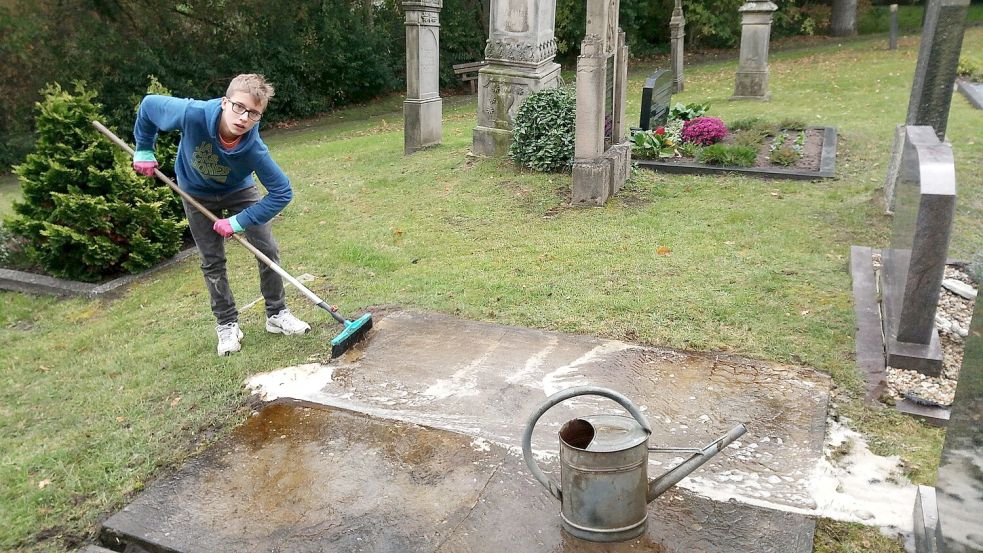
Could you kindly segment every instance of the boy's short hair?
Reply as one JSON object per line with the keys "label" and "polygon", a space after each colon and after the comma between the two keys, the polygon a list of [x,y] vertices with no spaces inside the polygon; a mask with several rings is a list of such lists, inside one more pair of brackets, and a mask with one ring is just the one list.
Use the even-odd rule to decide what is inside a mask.
{"label": "boy's short hair", "polygon": [[226,96],[231,96],[236,92],[244,92],[250,94],[256,101],[261,103],[265,106],[275,93],[272,85],[266,81],[264,76],[259,74],[241,74],[232,79],[227,89]]}

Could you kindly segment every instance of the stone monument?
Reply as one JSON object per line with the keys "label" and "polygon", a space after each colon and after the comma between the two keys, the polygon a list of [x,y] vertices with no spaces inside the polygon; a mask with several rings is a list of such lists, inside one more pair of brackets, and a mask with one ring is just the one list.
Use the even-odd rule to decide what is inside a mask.
{"label": "stone monument", "polygon": [[[964,32],[964,27],[970,0],[929,0],[926,8],[919,52],[905,125],[931,125],[940,140],[944,140],[948,117]],[[896,134],[885,185],[886,212],[893,212],[895,204],[895,190],[899,176],[900,159],[904,146],[903,142],[904,134],[899,126]]]}
{"label": "stone monument", "polygon": [[983,551],[983,294],[978,294],[965,347],[963,359],[937,475],[936,487],[919,486],[914,516],[915,546],[918,553],[939,552],[962,553]]}
{"label": "stone monument", "polygon": [[575,204],[604,204],[611,195],[616,193],[627,179],[630,163],[630,147],[625,141],[625,107],[627,76],[627,49],[624,32],[618,28],[619,0],[588,0],[586,30],[577,64],[576,128],[572,199]]}
{"label": "stone monument", "polygon": [[768,86],[768,55],[773,12],[777,10],[777,5],[768,0],[749,0],[738,9],[742,16],[742,30],[739,67],[736,75],[735,92],[731,99],[750,99],[765,100],[769,99]]}
{"label": "stone monument", "polygon": [[898,25],[898,4],[891,4],[889,8],[889,50],[897,50]]}
{"label": "stone monument", "polygon": [[685,20],[681,4],[681,0],[676,0],[670,21],[671,47],[670,62],[673,79],[674,92],[677,93],[684,91],[684,79],[683,68],[684,50]]}
{"label": "stone monument", "polygon": [[956,200],[955,169],[951,146],[938,140],[932,128],[927,126],[908,126],[906,134],[890,248],[883,250],[881,277],[882,309],[887,365],[915,370],[936,377],[942,369],[942,354],[935,322],[936,311],[947,257]]}
{"label": "stone monument", "polygon": [[420,149],[440,144],[442,140],[442,101],[439,94],[439,15],[443,0],[415,0],[401,2],[405,12],[406,44],[406,74],[407,90],[404,105],[404,154],[410,154]]}
{"label": "stone monument", "polygon": [[472,153],[491,157],[505,155],[511,142],[514,116],[522,102],[532,93],[541,89],[556,87],[560,82],[560,65],[553,61],[556,53],[556,45],[554,36],[555,0],[491,0],[489,34],[485,51],[486,64],[478,73],[478,104],[477,125],[473,131]]}

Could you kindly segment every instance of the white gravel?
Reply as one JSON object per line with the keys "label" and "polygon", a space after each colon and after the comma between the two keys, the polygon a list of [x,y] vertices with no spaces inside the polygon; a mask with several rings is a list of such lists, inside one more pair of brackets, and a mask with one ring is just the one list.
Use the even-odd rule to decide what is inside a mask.
{"label": "white gravel", "polygon": [[[942,287],[940,295],[936,320],[943,352],[943,366],[942,375],[937,378],[926,376],[916,371],[887,366],[888,393],[896,400],[907,397],[921,403],[948,406],[952,404],[963,356],[965,338],[968,334],[973,310],[973,302]],[[977,288],[969,276],[961,270],[952,266],[947,266],[945,270],[945,279],[954,279],[969,285],[975,292]]]}

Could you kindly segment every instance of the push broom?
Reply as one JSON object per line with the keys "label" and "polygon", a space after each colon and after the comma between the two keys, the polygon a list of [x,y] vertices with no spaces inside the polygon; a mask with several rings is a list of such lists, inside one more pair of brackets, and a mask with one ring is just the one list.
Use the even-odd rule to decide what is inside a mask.
{"label": "push broom", "polygon": [[[234,238],[259,259],[300,291],[317,306],[328,312],[336,321],[344,326],[344,330],[331,340],[332,349],[331,354],[332,358],[339,356],[363,338],[367,331],[372,328],[372,318],[371,313],[367,313],[354,320],[348,320],[337,313],[337,308],[329,305],[240,235],[234,234]],[[217,217],[179,187],[170,179],[159,170],[155,170],[155,176],[166,184],[182,198],[202,213],[213,222],[219,221]],[[92,121],[93,126],[110,140],[132,156],[134,152],[130,146],[124,142],[111,131],[97,121]]]}

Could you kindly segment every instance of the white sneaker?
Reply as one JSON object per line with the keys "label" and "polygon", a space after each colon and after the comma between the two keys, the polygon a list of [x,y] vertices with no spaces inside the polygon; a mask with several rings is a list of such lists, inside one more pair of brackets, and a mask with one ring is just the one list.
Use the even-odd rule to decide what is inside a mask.
{"label": "white sneaker", "polygon": [[233,322],[216,326],[218,338],[218,344],[217,349],[218,355],[223,356],[229,355],[234,352],[240,351],[241,347],[240,342],[244,336],[237,322]]}
{"label": "white sneaker", "polygon": [[275,315],[268,317],[266,324],[266,330],[271,333],[277,333],[287,335],[294,335],[303,334],[311,330],[311,327],[305,322],[295,317],[288,309],[285,308]]}

